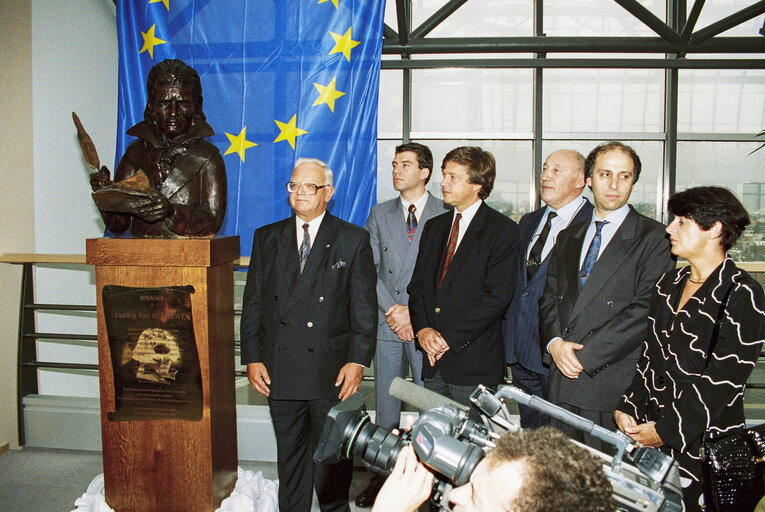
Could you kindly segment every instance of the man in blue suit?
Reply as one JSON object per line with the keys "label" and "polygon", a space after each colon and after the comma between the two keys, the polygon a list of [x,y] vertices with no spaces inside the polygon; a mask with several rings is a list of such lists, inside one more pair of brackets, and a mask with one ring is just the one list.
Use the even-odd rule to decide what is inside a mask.
{"label": "man in blue suit", "polygon": [[[594,207],[582,194],[585,184],[585,158],[576,151],[563,149],[551,153],[543,164],[539,187],[541,199],[547,205],[523,216],[520,221],[520,249],[516,264],[516,291],[505,315],[503,331],[507,362],[511,372],[513,384],[530,394],[547,399],[549,367],[543,365],[539,339],[539,318],[538,303],[544,289],[550,252],[555,244],[559,232],[567,226],[590,218]],[[519,404],[522,428],[535,428],[549,424],[549,416]]]}
{"label": "man in blue suit", "polygon": [[[415,383],[421,385],[422,355],[414,345],[414,335],[409,314],[407,287],[414,268],[424,224],[431,218],[445,212],[443,202],[424,190],[432,174],[433,160],[429,147],[416,143],[407,143],[397,147],[392,165],[393,186],[400,196],[375,206],[371,210],[366,226],[369,232],[377,274],[378,321],[376,350],[374,364],[376,407],[376,423],[389,430],[400,427],[401,402],[389,395],[388,390],[394,377],[405,377],[409,366]],[[385,480],[385,475],[376,475],[371,478],[369,485],[356,497],[356,505],[362,507],[371,507],[381,486]]]}

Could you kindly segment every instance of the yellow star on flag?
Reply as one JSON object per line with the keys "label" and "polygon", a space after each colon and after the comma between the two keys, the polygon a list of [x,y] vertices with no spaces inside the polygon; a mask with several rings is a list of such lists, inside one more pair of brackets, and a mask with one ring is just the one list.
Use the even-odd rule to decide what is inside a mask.
{"label": "yellow star on flag", "polygon": [[168,11],[169,11],[169,0],[149,0],[149,4],[162,2],[165,6]]}
{"label": "yellow star on flag", "polygon": [[360,41],[356,41],[352,40],[352,27],[349,28],[344,35],[340,35],[330,31],[330,33],[336,43],[334,48],[330,51],[329,55],[337,53],[343,53],[348,62],[350,62],[351,49],[360,44]]}
{"label": "yellow star on flag", "polygon": [[238,154],[243,163],[245,160],[245,150],[258,145],[256,143],[246,140],[246,126],[244,126],[238,136],[225,132],[226,135],[230,142],[230,146],[223,155],[234,153]]}
{"label": "yellow star on flag", "polygon": [[148,31],[146,32],[141,31],[144,41],[143,46],[139,52],[139,54],[143,52],[148,50],[150,56],[153,60],[153,50],[155,45],[164,44],[167,42],[156,37],[155,36],[155,24],[150,27]]}
{"label": "yellow star on flag", "polygon": [[315,82],[314,85],[320,94],[312,106],[316,106],[322,104],[327,104],[331,111],[334,112],[335,99],[336,99],[346,94],[343,92],[336,90],[336,77],[334,77],[330,83],[326,87]]}
{"label": "yellow star on flag", "polygon": [[[319,0],[318,3],[319,4],[326,3],[327,1],[331,1],[336,9],[338,9],[338,0]],[[156,1],[158,0],[153,0]]]}
{"label": "yellow star on flag", "polygon": [[284,140],[287,140],[293,149],[295,149],[295,141],[296,137],[308,133],[308,132],[297,127],[296,122],[296,115],[293,115],[289,122],[285,123],[275,120],[275,122],[278,126],[280,130],[280,133],[274,141],[274,143]]}

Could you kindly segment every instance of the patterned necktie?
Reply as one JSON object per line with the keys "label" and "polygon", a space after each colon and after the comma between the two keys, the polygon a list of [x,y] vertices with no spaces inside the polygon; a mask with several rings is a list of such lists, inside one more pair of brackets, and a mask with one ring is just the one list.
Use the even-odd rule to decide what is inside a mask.
{"label": "patterned necktie", "polygon": [[310,251],[310,245],[309,224],[305,222],[302,226],[304,231],[304,235],[299,251],[300,268],[300,272],[302,273]]}
{"label": "patterned necktie", "polygon": [[596,221],[595,223],[596,231],[585,257],[583,264],[579,273],[579,291],[583,288],[597,260],[601,242],[601,232],[603,227],[608,221]]}
{"label": "patterned necktie", "polygon": [[414,204],[410,204],[408,210],[408,214],[406,223],[408,238],[410,244],[413,240],[414,236],[417,226],[417,219],[415,214],[416,208]]}
{"label": "patterned necktie", "polygon": [[529,280],[537,273],[542,260],[543,249],[550,232],[552,219],[556,217],[557,213],[551,210],[547,216],[547,220],[536,241],[532,247],[527,260],[527,276]]}
{"label": "patterned necktie", "polygon": [[438,288],[439,290],[447,272],[456,250],[458,235],[459,237],[459,223],[461,219],[461,214],[457,213],[453,224],[446,249],[446,253],[438,284]]}

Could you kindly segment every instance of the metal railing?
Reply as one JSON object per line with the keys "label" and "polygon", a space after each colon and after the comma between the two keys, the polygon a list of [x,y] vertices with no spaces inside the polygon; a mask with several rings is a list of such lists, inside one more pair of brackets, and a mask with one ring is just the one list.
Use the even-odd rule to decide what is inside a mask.
{"label": "metal railing", "polygon": [[[0,257],[0,263],[21,264],[22,269],[18,339],[17,392],[18,435],[19,445],[23,446],[25,442],[23,407],[23,400],[26,395],[39,394],[38,369],[54,369],[98,371],[98,364],[60,362],[54,361],[41,361],[37,359],[37,341],[42,340],[63,340],[97,342],[97,334],[49,333],[37,332],[35,312],[40,311],[60,311],[78,313],[96,313],[96,305],[64,304],[47,304],[34,302],[34,264],[59,264],[77,266],[85,266],[85,256],[78,255],[64,256],[60,255],[26,254],[5,254]],[[765,382],[749,381],[746,386],[750,390],[765,390]],[[245,268],[250,261],[247,257],[234,262],[235,268]],[[762,272],[762,265],[755,263],[749,271],[753,272]],[[237,370],[234,377],[246,377],[246,371]],[[758,363],[765,366],[765,351],[760,356]],[[364,381],[374,381],[373,375],[364,375]],[[234,309],[235,317],[241,316],[241,309]],[[239,350],[240,342],[235,339],[235,351]],[[741,262],[740,267],[747,269],[747,264]]]}

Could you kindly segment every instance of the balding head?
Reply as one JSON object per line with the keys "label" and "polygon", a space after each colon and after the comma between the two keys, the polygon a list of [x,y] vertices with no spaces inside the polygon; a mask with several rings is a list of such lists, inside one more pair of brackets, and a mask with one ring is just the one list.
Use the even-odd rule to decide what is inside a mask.
{"label": "balding head", "polygon": [[580,195],[585,185],[585,158],[578,152],[566,149],[562,149],[551,153],[545,161],[540,179],[540,196],[545,203],[555,210],[562,208]]}

